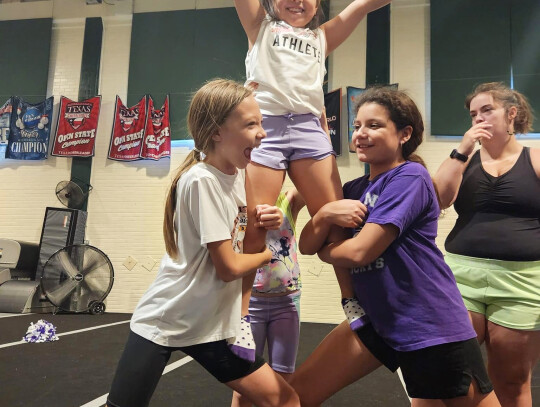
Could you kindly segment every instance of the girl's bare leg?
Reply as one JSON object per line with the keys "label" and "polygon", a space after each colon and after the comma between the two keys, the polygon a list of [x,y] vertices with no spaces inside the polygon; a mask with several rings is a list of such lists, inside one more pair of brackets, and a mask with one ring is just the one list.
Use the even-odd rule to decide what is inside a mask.
{"label": "girl's bare leg", "polygon": [[488,321],[487,326],[488,335],[486,341],[486,346],[488,358],[488,372],[496,393],[503,407],[533,407],[531,390],[532,372],[540,358],[540,331],[526,331],[507,328]]}
{"label": "girl's bare leg", "polygon": [[267,363],[264,366],[247,376],[243,378],[226,383],[227,386],[246,397],[249,403],[252,403],[259,407],[299,407],[300,404],[298,396],[291,386],[280,376],[273,371]]}
{"label": "girl's bare leg", "polygon": [[[234,390],[232,400],[231,407],[252,407],[253,405],[251,401],[246,397],[235,391]],[[278,372],[276,371],[275,373],[282,377],[287,383],[289,383],[292,377],[292,373],[286,373]]]}
{"label": "girl's bare leg", "polygon": [[[254,163],[250,163],[246,169],[246,187],[248,223],[243,243],[243,249],[244,253],[256,253],[262,251],[265,245],[266,235],[266,230],[255,226],[255,221],[256,206],[262,204],[274,205],[281,190],[285,176],[285,170],[277,170]],[[242,316],[247,315],[255,273],[243,277],[242,284]]]}
{"label": "girl's bare leg", "polygon": [[[338,200],[343,198],[342,187],[336,161],[334,156],[329,156],[321,160],[307,159],[303,159],[290,162],[289,171],[289,176],[300,193],[304,198],[306,205],[311,216],[317,213],[320,208],[327,203]],[[351,277],[348,271],[344,269],[334,268],[341,292],[342,298],[350,298],[355,296],[352,287]],[[332,242],[345,237],[336,231],[337,235],[333,232]]]}
{"label": "girl's bare leg", "polygon": [[338,391],[377,369],[381,364],[363,344],[354,331],[350,329],[348,322],[344,321],[327,335],[305,362],[301,365],[293,375],[291,383],[298,394],[303,406],[318,406]]}

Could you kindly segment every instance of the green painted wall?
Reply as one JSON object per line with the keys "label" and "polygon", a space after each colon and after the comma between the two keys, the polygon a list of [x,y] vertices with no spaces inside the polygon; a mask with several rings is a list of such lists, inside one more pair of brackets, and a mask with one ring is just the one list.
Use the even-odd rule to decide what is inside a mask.
{"label": "green painted wall", "polygon": [[128,90],[128,100],[123,102],[130,106],[135,105],[144,94],[151,94],[157,106],[161,106],[167,93],[170,94],[172,139],[188,139],[185,120],[191,95],[206,81],[216,77],[221,77],[243,81],[245,77],[245,58],[248,46],[246,36],[241,26],[234,8],[218,8],[216,9],[190,10],[134,14],[133,18]]}
{"label": "green painted wall", "polygon": [[0,21],[0,106],[11,96],[21,96],[25,100],[31,103],[38,103],[46,99],[52,26],[52,18],[40,19]]}
{"label": "green painted wall", "polygon": [[[86,19],[80,80],[78,100],[84,100],[97,95],[99,91],[99,87],[100,65],[103,33],[103,25],[100,17]],[[82,189],[86,194],[89,190],[92,162],[92,157],[75,157],[72,160],[71,177]],[[87,211],[87,202],[86,200],[82,209]]]}

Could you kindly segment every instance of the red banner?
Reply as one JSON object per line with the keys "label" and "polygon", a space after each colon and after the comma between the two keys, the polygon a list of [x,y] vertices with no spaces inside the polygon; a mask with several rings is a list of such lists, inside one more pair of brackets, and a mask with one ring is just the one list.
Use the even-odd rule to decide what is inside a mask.
{"label": "red banner", "polygon": [[163,157],[170,157],[171,153],[171,140],[170,127],[169,104],[169,97],[168,94],[161,109],[154,110],[154,103],[152,97],[149,95],[148,108],[148,115],[146,127],[146,134],[141,148],[140,157],[146,159],[158,160]]}
{"label": "red banner", "polygon": [[131,161],[140,159],[141,146],[144,138],[147,118],[146,111],[146,95],[141,99],[138,104],[128,109],[122,102],[119,96],[116,97],[114,120],[108,156],[109,159],[124,161]]}
{"label": "red banner", "polygon": [[101,96],[97,96],[80,102],[76,102],[62,96],[60,102],[56,132],[51,153],[53,156],[74,157],[90,157],[94,155],[95,140],[99,118],[101,101]]}

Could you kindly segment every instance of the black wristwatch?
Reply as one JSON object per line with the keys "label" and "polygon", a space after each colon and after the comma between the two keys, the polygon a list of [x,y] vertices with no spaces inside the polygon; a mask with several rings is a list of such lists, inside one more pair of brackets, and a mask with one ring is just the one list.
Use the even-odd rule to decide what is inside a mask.
{"label": "black wristwatch", "polygon": [[468,156],[460,153],[456,150],[458,149],[453,149],[451,153],[450,154],[450,158],[455,159],[457,159],[463,162],[467,162],[468,160]]}

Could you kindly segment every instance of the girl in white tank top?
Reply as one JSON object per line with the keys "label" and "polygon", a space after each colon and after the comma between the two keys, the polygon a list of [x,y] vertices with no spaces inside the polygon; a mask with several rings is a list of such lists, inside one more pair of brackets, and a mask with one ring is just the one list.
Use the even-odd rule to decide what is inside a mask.
{"label": "girl in white tank top", "polygon": [[[314,137],[321,133],[320,142],[328,142],[321,127],[313,130],[314,122],[320,119],[322,127],[327,128],[322,87],[325,71],[324,62],[327,56],[345,40],[368,13],[388,4],[391,0],[354,0],[338,15],[319,27],[322,12],[319,0],[234,0],[239,18],[248,38],[249,49],[246,60],[247,86],[253,88],[264,117],[273,116],[273,124],[276,120],[291,126],[275,135],[277,126],[265,126],[269,141],[274,136],[279,141],[266,151],[263,144],[259,157],[279,152],[282,147],[281,140],[290,137],[289,131],[299,133],[303,128],[293,128],[298,115],[313,115],[313,120],[308,117],[297,118],[305,122],[310,133],[305,137]],[[266,231],[255,225],[258,204],[276,201],[287,171],[295,186],[305,199],[308,210],[313,215],[326,203],[343,198],[340,179],[335,159],[330,145],[327,153],[316,156],[297,156],[286,163],[285,168],[271,168],[260,161],[248,165],[246,185],[248,212],[248,224],[243,251],[250,253],[260,251],[265,243]],[[348,305],[346,313],[358,307],[347,271],[335,269],[342,297]],[[247,315],[254,275],[244,277],[242,292],[242,314]],[[364,217],[364,206],[358,202],[351,201],[351,223],[342,227],[354,227]],[[291,144],[288,149],[301,149]],[[302,250],[301,239],[298,247]],[[355,322],[354,316],[349,322]]]}

